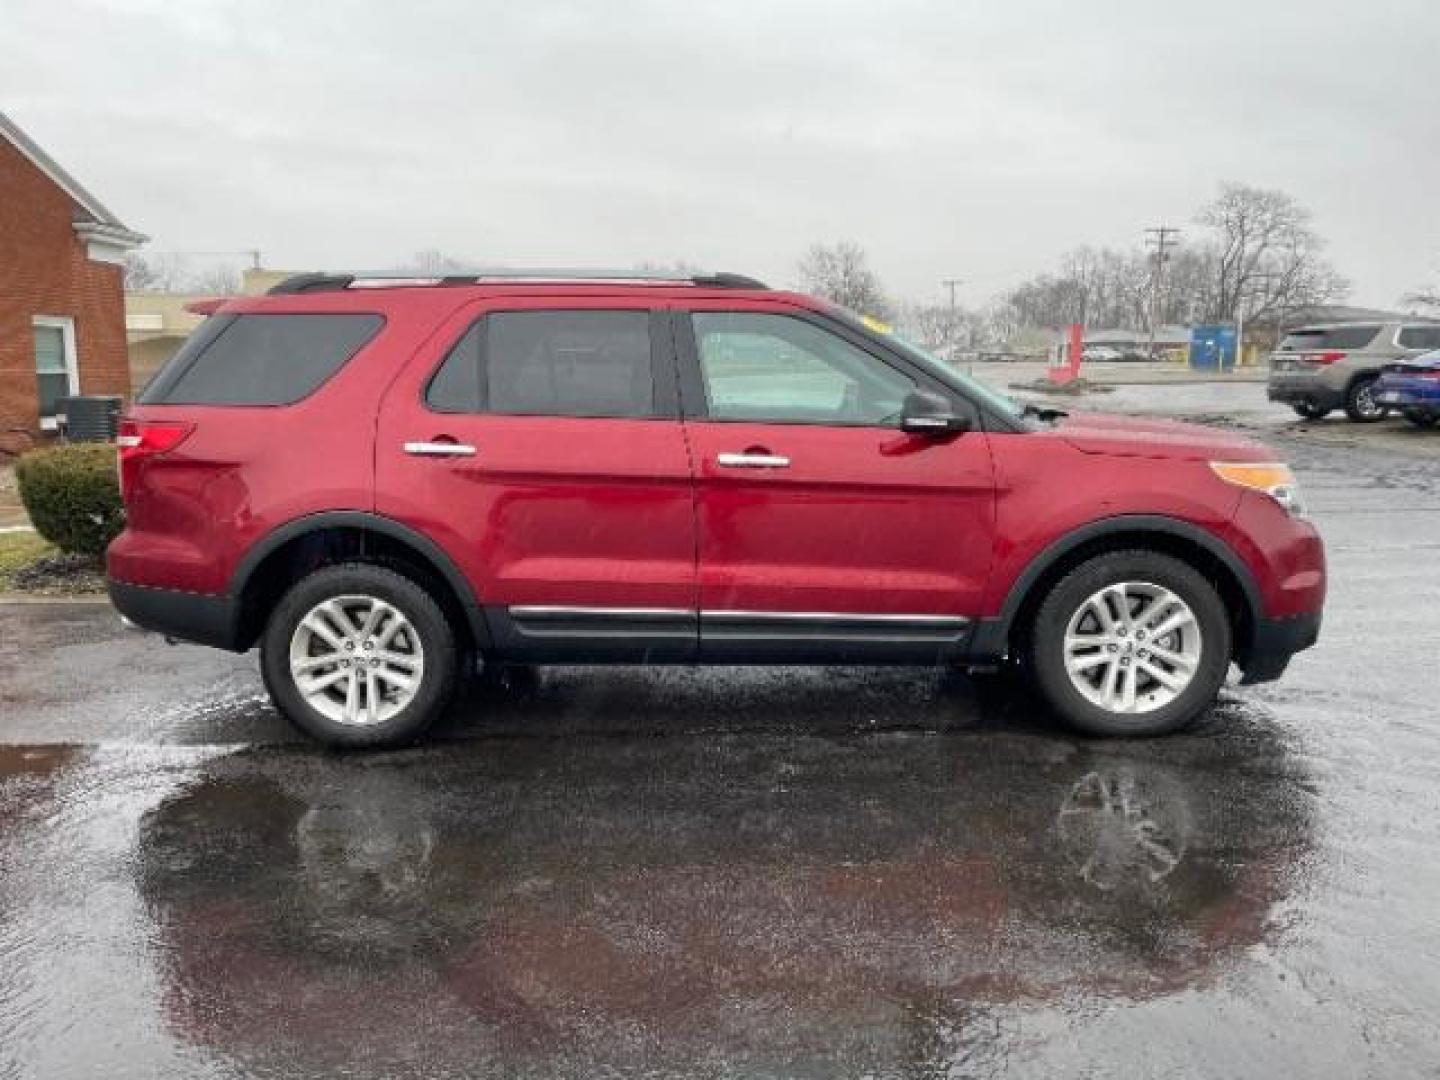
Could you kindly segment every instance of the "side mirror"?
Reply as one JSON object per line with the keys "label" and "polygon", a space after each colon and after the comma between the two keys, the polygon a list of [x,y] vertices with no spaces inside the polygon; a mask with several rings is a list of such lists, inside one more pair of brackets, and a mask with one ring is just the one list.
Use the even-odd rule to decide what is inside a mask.
{"label": "side mirror", "polygon": [[907,395],[902,406],[900,428],[905,433],[923,436],[939,436],[963,433],[971,428],[970,417],[956,414],[948,400],[936,393],[916,389]]}

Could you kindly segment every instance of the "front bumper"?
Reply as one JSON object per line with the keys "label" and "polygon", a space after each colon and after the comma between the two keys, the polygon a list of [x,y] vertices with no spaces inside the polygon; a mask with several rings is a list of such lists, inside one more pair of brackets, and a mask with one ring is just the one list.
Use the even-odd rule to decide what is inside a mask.
{"label": "front bumper", "polygon": [[1323,616],[1318,611],[1285,618],[1259,620],[1254,627],[1246,654],[1238,659],[1242,674],[1242,684],[1248,685],[1276,680],[1282,675],[1294,654],[1309,648],[1317,642]]}
{"label": "front bumper", "polygon": [[1374,389],[1374,398],[1378,403],[1397,408],[1427,413],[1440,412],[1440,379],[1415,377],[1400,375],[1384,375],[1378,381]]}
{"label": "front bumper", "polygon": [[235,651],[242,651],[239,641],[239,612],[237,603],[230,597],[148,587],[120,582],[110,579],[107,586],[112,603],[123,619],[137,628],[158,633],[169,639],[184,641]]}

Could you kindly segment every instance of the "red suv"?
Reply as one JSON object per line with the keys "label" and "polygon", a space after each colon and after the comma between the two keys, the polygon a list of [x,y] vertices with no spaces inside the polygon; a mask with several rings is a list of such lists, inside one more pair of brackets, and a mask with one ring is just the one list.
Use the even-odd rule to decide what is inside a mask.
{"label": "red suv", "polygon": [[1273,679],[1318,635],[1325,585],[1322,542],[1305,517],[1291,472],[1265,447],[1227,433],[1173,422],[1051,412],[1002,398],[867,318],[733,274],[672,278],[531,273],[420,280],[300,275],[261,297],[225,300],[146,389],[124,423],[119,452],[128,526],[107,553],[112,602],[131,623],[177,638],[239,651],[260,644],[264,680],[278,707],[306,732],[335,745],[380,745],[412,740],[428,726],[475,662],[1020,665],[1063,719],[1092,734],[1153,734],[1181,728],[1212,702],[1233,660],[1249,682]]}

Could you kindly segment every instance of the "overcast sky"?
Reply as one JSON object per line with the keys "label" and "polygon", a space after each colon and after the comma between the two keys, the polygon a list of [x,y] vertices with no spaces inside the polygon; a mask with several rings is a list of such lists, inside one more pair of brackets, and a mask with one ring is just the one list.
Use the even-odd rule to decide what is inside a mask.
{"label": "overcast sky", "polygon": [[1148,224],[1186,225],[1222,179],[1283,188],[1308,206],[1357,302],[1387,306],[1440,271],[1440,0],[1058,0],[621,2],[382,0],[0,0],[0,107],[132,227],[152,235],[151,250],[261,248],[267,265],[289,269],[375,269],[430,248],[483,263],[620,266],[676,259],[792,283],[796,258],[811,241],[850,238],[864,245],[890,291],[912,300],[939,300],[941,277],[966,278],[963,300],[978,303],[1080,244],[1138,245]]}

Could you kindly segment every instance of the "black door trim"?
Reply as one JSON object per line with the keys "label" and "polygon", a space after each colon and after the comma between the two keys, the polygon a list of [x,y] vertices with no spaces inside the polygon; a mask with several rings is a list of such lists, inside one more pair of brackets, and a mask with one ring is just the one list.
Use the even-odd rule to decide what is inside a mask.
{"label": "black door trim", "polygon": [[666,608],[630,608],[553,605],[520,605],[485,609],[499,657],[544,662],[599,663],[637,661],[652,663],[708,662],[719,663],[801,663],[824,664],[939,663],[959,657],[968,638],[973,622],[961,616],[810,612],[705,610]]}

